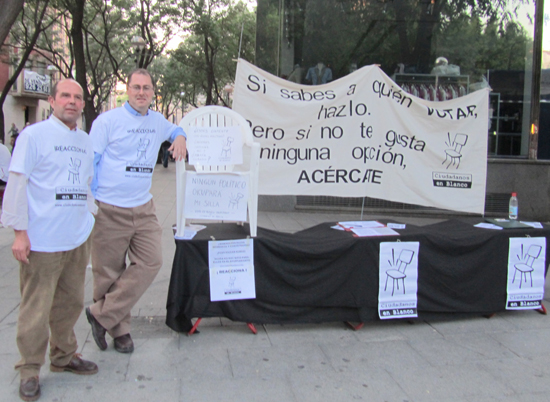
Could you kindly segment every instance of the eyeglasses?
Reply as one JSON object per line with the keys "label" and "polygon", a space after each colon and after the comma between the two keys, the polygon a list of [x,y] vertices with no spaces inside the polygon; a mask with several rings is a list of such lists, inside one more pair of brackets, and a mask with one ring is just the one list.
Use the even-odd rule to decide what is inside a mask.
{"label": "eyeglasses", "polygon": [[137,85],[131,85],[130,88],[135,91],[138,92],[140,92],[142,89],[144,92],[148,92],[153,91],[153,87],[146,85],[142,87],[143,86]]}

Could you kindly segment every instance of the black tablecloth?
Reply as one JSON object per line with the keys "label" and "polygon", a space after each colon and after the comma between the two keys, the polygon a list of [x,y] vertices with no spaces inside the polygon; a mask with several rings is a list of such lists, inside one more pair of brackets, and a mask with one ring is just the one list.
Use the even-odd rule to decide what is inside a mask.
{"label": "black tablecloth", "polygon": [[197,234],[193,240],[177,240],[167,303],[167,326],[179,332],[189,331],[193,317],[226,317],[232,320],[259,324],[276,323],[299,323],[341,321],[361,322],[378,319],[379,267],[380,242],[409,241],[421,242],[418,257],[418,317],[423,318],[442,313],[487,314],[505,310],[509,237],[549,237],[550,228],[492,230],[475,228],[472,223],[461,220],[450,220],[441,223],[420,227],[408,224],[406,229],[398,230],[400,236],[367,237],[357,238],[352,233],[330,229],[336,222],[329,222],[292,234],[258,228],[258,235],[254,240],[254,259],[256,290],[256,299],[218,302],[210,302],[208,263],[208,242],[213,235],[216,240],[243,239],[250,233],[248,227],[231,224],[211,224]]}

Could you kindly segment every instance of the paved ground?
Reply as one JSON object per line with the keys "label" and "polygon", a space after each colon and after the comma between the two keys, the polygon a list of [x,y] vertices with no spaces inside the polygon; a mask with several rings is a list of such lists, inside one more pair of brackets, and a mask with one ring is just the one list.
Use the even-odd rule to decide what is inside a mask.
{"label": "paved ground", "polygon": [[[257,336],[252,335],[244,324],[221,319],[202,320],[200,334],[190,337],[172,332],[164,323],[166,297],[174,249],[171,226],[175,221],[175,166],[171,163],[168,169],[159,168],[155,173],[153,191],[160,221],[164,228],[163,247],[165,263],[154,283],[134,309],[133,332],[136,348],[132,355],[120,355],[110,346],[106,352],[99,351],[91,337],[90,328],[83,313],[75,329],[83,356],[98,363],[101,371],[95,376],[50,373],[46,364],[41,373],[42,401],[116,401],[222,401],[303,402],[312,401],[435,402],[550,401],[550,317],[531,311],[501,313],[490,319],[480,317],[448,321],[418,321],[413,324],[401,321],[368,323],[361,331],[353,331],[338,323],[310,325],[277,325],[259,326]],[[12,230],[0,228],[0,401],[17,401],[19,377],[12,367],[18,359],[15,337],[19,302],[18,267],[11,255]],[[358,215],[341,215],[317,213],[260,213],[259,225],[282,231],[296,231],[321,222],[358,219]],[[398,221],[414,224],[430,223],[436,220],[398,217]],[[89,271],[86,286],[86,305],[91,303],[91,276]],[[550,302],[547,286],[546,299],[549,308]]]}

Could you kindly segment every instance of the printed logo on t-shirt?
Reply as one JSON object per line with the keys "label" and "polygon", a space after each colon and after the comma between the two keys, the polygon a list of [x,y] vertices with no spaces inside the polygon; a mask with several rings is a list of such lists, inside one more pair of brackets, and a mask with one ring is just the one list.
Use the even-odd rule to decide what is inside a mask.
{"label": "printed logo on t-shirt", "polygon": [[[126,167],[126,172],[139,173],[145,173],[151,175],[153,172],[153,167],[151,163],[147,163],[147,154],[149,146],[151,142],[149,138],[140,138],[139,143],[137,149],[137,155],[136,160],[128,163]],[[142,177],[138,176],[126,175],[126,177]]]}
{"label": "printed logo on t-shirt", "polygon": [[71,157],[68,166],[67,185],[56,187],[56,200],[61,202],[56,202],[56,206],[80,206],[85,205],[81,202],[74,203],[70,201],[87,201],[87,188],[80,185],[80,170],[82,163],[82,159]]}

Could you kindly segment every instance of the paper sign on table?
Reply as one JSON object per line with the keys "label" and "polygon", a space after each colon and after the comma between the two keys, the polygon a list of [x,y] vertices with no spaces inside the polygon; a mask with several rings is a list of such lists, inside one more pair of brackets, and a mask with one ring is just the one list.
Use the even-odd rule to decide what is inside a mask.
{"label": "paper sign on table", "polygon": [[254,263],[253,250],[253,239],[243,239],[241,240],[213,241],[209,241],[209,267],[210,289],[210,297],[211,301],[235,300],[244,299],[252,299],[256,297],[255,288]]}

